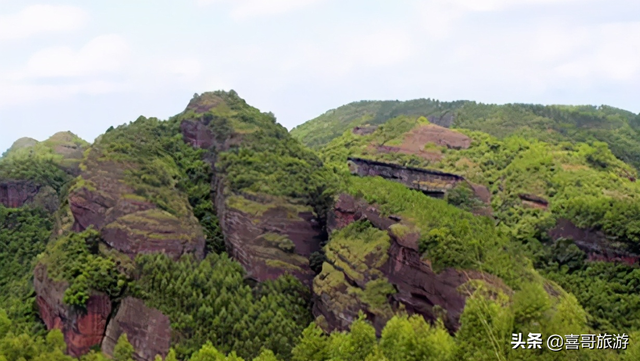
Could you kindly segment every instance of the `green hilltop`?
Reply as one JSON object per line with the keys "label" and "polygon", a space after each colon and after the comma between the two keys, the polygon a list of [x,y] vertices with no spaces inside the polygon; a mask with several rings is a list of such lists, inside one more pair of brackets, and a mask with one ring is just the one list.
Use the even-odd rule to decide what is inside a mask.
{"label": "green hilltop", "polygon": [[[16,207],[0,206],[0,361],[141,360],[140,349],[156,336],[144,333],[159,323],[141,316],[133,323],[117,318],[125,299],[133,299],[169,319],[170,339],[163,354],[143,360],[187,361],[245,360],[264,361],[578,360],[627,361],[640,359],[640,215],[640,186],[636,181],[640,157],[640,116],[619,109],[587,106],[487,105],[468,101],[444,102],[427,99],[408,101],[361,101],[332,110],[288,132],[274,117],[251,106],[234,91],[196,94],[184,111],[166,120],[144,117],[108,130],[91,145],[70,133],[58,133],[43,143],[23,137],[0,160],[0,184],[33,184],[50,189],[57,201],[55,209],[46,210],[37,202]],[[629,350],[523,350],[511,348],[512,333],[566,334],[630,334]],[[116,319],[137,330],[118,336],[111,355],[97,342],[87,346],[76,342],[86,336],[76,321],[89,314],[98,335],[109,334]],[[419,174],[456,179],[456,184],[441,183],[442,199],[433,198],[406,180]],[[59,326],[47,331],[44,323],[51,319],[45,304],[64,318]],[[115,307],[103,318],[94,311],[96,296]],[[568,230],[598,242],[598,250],[589,249],[581,237],[571,238]],[[381,168],[359,172],[355,159]],[[439,300],[444,296],[462,300],[458,309]],[[426,283],[407,292],[406,284],[420,278]],[[71,346],[83,348],[83,355],[68,356]],[[59,290],[46,295],[34,283]]]}

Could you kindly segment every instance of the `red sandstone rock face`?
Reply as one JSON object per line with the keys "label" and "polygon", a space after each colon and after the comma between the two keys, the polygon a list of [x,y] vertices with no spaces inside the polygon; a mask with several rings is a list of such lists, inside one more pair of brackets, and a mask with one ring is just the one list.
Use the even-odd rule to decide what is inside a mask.
{"label": "red sandstone rock face", "polygon": [[199,258],[204,258],[204,237],[197,219],[191,214],[178,217],[161,210],[155,204],[136,196],[134,189],[125,182],[125,171],[130,165],[101,160],[99,151],[92,150],[87,160],[81,176],[87,186],[75,188],[69,195],[70,208],[75,220],[73,230],[79,232],[91,227],[98,229],[105,243],[133,258],[138,254],[163,252],[176,259],[186,253],[193,253]]}
{"label": "red sandstone rock face", "polygon": [[77,310],[63,304],[64,292],[68,286],[65,282],[57,282],[50,279],[47,275],[46,266],[39,264],[35,269],[34,285],[37,296],[36,300],[40,311],[40,316],[49,330],[54,328],[59,329],[63,332],[69,356],[78,357],[87,353],[93,347],[100,344],[105,333],[108,318],[112,308],[111,301],[107,295],[99,293],[93,293],[90,297],[86,307],[86,312]]}
{"label": "red sandstone rock face", "polygon": [[164,358],[169,351],[171,339],[171,330],[169,318],[157,310],[146,306],[143,301],[129,297],[122,301],[115,316],[109,323],[102,346],[103,353],[109,356],[113,356],[113,352],[118,339],[124,332],[126,334],[135,351],[133,357],[137,361],[153,361],[156,355],[160,355]]}
{"label": "red sandstone rock face", "polygon": [[40,206],[46,210],[52,213],[57,209],[59,204],[58,197],[54,190],[50,187],[46,186],[41,186],[29,181],[18,180],[0,181],[0,204],[9,208],[18,208],[28,204]]}
{"label": "red sandstone rock face", "polygon": [[403,184],[409,188],[419,190],[433,197],[442,198],[450,191],[461,183],[467,183],[472,189],[475,195],[485,206],[479,206],[472,212],[477,215],[492,216],[491,201],[491,193],[486,186],[470,183],[465,178],[460,175],[433,170],[408,167],[395,164],[351,157],[348,162],[351,173],[360,176],[379,176],[383,178]]}
{"label": "red sandstone rock face", "polygon": [[[378,269],[396,289],[397,293],[391,296],[388,302],[395,309],[401,305],[411,314],[419,314],[429,320],[433,321],[442,316],[440,309],[446,311],[445,324],[450,331],[455,331],[459,326],[459,318],[464,308],[467,295],[459,291],[459,287],[472,279],[481,279],[495,284],[502,285],[501,281],[494,276],[476,271],[447,269],[437,274],[433,271],[427,261],[421,260],[418,248],[419,233],[409,233],[400,237],[389,231],[391,238],[391,245],[388,250],[388,260]],[[335,308],[334,301],[325,293],[320,293],[314,288],[314,305],[313,312],[316,317],[322,316],[327,331],[347,329],[351,322],[356,319],[359,311],[365,312],[379,334],[386,323],[386,318],[373,315],[366,304],[352,305],[344,309]],[[330,216],[328,226],[331,232],[358,220],[367,219],[377,228],[387,231],[397,220],[381,216],[377,209],[362,200],[358,200],[349,195],[341,194],[338,199]],[[345,277],[352,286],[363,289],[367,279],[355,280],[345,273]],[[349,297],[346,289],[332,290],[342,297]]]}
{"label": "red sandstone rock face", "polygon": [[9,208],[18,208],[31,201],[35,198],[39,191],[40,187],[28,181],[2,181],[0,184],[0,204]]}
{"label": "red sandstone rock face", "polygon": [[194,147],[198,148],[207,149],[211,148],[215,144],[215,140],[213,132],[209,129],[208,125],[204,122],[197,121],[193,120],[186,120],[181,123],[181,130],[185,141],[190,144]]}
{"label": "red sandstone rock face", "polygon": [[596,230],[579,228],[570,221],[566,219],[560,219],[552,230],[549,231],[549,235],[553,240],[557,240],[561,238],[570,239],[583,251],[587,254],[590,261],[598,261],[621,262],[632,265],[640,262],[640,255],[635,254],[624,249],[617,248],[609,241],[604,233]]}
{"label": "red sandstone rock face", "polygon": [[[226,190],[224,174],[217,173],[211,187],[216,190],[214,197],[217,215],[223,232],[228,253],[244,267],[248,276],[258,281],[271,280],[289,272],[309,287],[315,274],[309,267],[309,256],[320,249],[322,231],[310,210],[301,210],[289,203],[289,199],[263,196],[234,195]],[[184,120],[181,125],[184,141],[195,147],[223,151],[243,141],[240,134],[230,134],[224,139],[217,139],[205,119],[199,120]],[[233,196],[241,202],[250,202],[265,210],[259,214],[253,214],[247,210],[229,207],[229,200]],[[286,251],[268,237],[276,237],[289,240],[294,246],[292,253]],[[210,108],[193,103],[190,107],[201,112],[207,112]],[[209,159],[210,163],[215,163],[215,159]],[[210,101],[215,103],[214,98]]]}
{"label": "red sandstone rock face", "polygon": [[[320,250],[321,230],[311,212],[297,212],[286,205],[275,204],[267,200],[254,199],[249,201],[257,202],[271,208],[260,215],[250,214],[228,206],[227,197],[224,191],[218,191],[216,197],[216,207],[221,227],[225,236],[226,247],[229,254],[242,264],[246,271],[248,276],[259,281],[275,279],[286,273],[294,275],[309,287],[315,274],[310,268],[308,258],[313,252]],[[291,241],[295,247],[293,252],[288,252],[280,248],[268,239],[270,235],[278,235]]]}

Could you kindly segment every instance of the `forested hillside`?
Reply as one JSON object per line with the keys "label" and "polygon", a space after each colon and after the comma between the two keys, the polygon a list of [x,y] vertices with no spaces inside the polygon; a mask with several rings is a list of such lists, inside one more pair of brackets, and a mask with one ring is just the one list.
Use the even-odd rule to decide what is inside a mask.
{"label": "forested hillside", "polygon": [[[637,360],[640,356],[640,270],[640,187],[636,181],[640,150],[637,115],[607,107],[490,106],[468,102],[443,103],[430,100],[354,103],[327,113],[288,133],[272,115],[252,107],[234,92],[197,93],[183,112],[167,120],[143,117],[107,131],[90,145],[70,133],[59,133],[43,143],[21,138],[0,160],[0,361],[143,360],[379,361],[430,360]],[[570,334],[631,335],[627,349],[512,349],[512,333]]]}
{"label": "forested hillside", "polygon": [[584,142],[596,140],[607,143],[616,157],[636,167],[640,167],[640,115],[608,106],[549,106],[522,104],[494,105],[466,101],[444,102],[428,99],[404,101],[363,101],[349,104],[330,111],[293,129],[290,133],[306,145],[317,149],[357,126],[382,124],[401,115],[414,115],[427,117],[432,123],[442,126],[480,131],[501,139],[510,135],[518,135],[551,143],[570,142]]}

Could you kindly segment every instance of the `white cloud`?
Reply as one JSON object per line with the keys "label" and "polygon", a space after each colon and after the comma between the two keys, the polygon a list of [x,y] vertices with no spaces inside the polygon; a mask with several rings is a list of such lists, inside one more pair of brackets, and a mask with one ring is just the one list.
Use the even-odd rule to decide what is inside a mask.
{"label": "white cloud", "polygon": [[332,81],[351,72],[376,68],[381,68],[398,64],[409,58],[413,52],[414,46],[408,33],[392,29],[379,29],[374,32],[357,34],[333,39],[332,43],[326,43],[321,45],[303,44],[291,47],[291,53],[281,58],[280,70],[291,75],[300,74],[311,75],[320,79]]}
{"label": "white cloud", "polygon": [[435,2],[448,3],[453,4],[464,10],[477,11],[494,11],[503,10],[510,7],[528,5],[554,5],[566,2],[576,1],[578,0],[435,0]]}
{"label": "white cloud", "polygon": [[38,102],[45,100],[62,100],[74,96],[82,94],[89,94],[93,95],[110,93],[123,90],[123,85],[113,82],[97,80],[82,82],[70,84],[47,84],[17,83],[0,81],[0,107],[24,104],[28,104],[37,106]]}
{"label": "white cloud", "polygon": [[198,59],[194,58],[180,58],[178,59],[172,59],[167,61],[159,67],[160,72],[176,77],[183,79],[193,79],[198,77],[202,72],[202,64]]}
{"label": "white cloud", "polygon": [[197,4],[202,6],[216,3],[225,4],[232,4],[231,16],[235,19],[245,19],[266,16],[281,14],[303,8],[322,1],[322,0],[243,0],[196,0]]}
{"label": "white cloud", "polygon": [[555,5],[562,3],[579,1],[577,0],[426,0],[416,2],[416,13],[422,20],[421,24],[427,35],[436,40],[447,38],[455,29],[460,27],[459,22],[465,18],[479,12],[494,12],[505,11],[518,6]]}
{"label": "white cloud", "polygon": [[79,50],[75,50],[69,47],[52,47],[41,50],[31,56],[25,68],[12,76],[17,79],[26,78],[67,77],[84,76],[108,72],[112,73],[122,69],[129,55],[129,46],[123,38],[117,35],[104,35],[95,38]]}
{"label": "white cloud", "polygon": [[583,42],[583,46],[580,52],[576,52],[573,58],[557,66],[554,70],[557,75],[566,78],[601,79],[618,82],[635,79],[640,80],[640,32],[640,22],[634,23],[616,23],[597,26],[586,30],[588,41]]}
{"label": "white cloud", "polygon": [[23,39],[35,35],[44,33],[76,30],[83,27],[89,21],[89,15],[83,10],[77,7],[71,6],[49,5],[32,5],[14,14],[0,15],[0,40],[12,40]]}
{"label": "white cloud", "polygon": [[0,72],[0,106],[12,105],[35,102],[45,100],[55,100],[68,98],[80,94],[102,94],[125,90],[129,85],[113,80],[112,75],[126,72],[130,50],[126,41],[118,35],[103,35],[95,38],[78,50],[67,47],[56,47],[46,48],[33,54],[22,68],[17,70]]}

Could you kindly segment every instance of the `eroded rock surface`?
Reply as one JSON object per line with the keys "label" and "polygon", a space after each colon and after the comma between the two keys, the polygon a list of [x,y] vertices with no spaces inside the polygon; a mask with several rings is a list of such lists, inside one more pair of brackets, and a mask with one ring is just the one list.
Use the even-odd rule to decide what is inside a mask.
{"label": "eroded rock surface", "polygon": [[396,164],[351,157],[348,160],[351,173],[361,176],[378,176],[401,183],[410,188],[419,190],[443,197],[446,192],[452,189],[459,183],[465,181],[463,177],[459,175],[432,170],[400,166]]}
{"label": "eroded rock surface", "polygon": [[29,181],[0,181],[0,204],[9,208],[18,208],[34,200],[38,193],[40,187]]}
{"label": "eroded rock surface", "polygon": [[0,204],[8,208],[18,208],[27,205],[33,205],[41,207],[49,212],[53,213],[59,207],[59,202],[57,194],[51,187],[38,185],[30,181],[18,181],[10,180],[8,181],[0,181]]}
{"label": "eroded rock surface", "polygon": [[37,296],[36,300],[41,318],[49,330],[58,329],[62,331],[67,347],[68,354],[74,357],[78,357],[87,353],[91,348],[100,344],[105,334],[108,319],[112,309],[111,301],[107,295],[96,292],[92,293],[87,303],[85,312],[63,304],[64,293],[69,284],[65,282],[60,282],[50,279],[47,274],[46,265],[40,264],[35,269],[34,285]]}
{"label": "eroded rock surface", "polygon": [[[214,190],[213,199],[228,253],[243,265],[249,277],[259,281],[274,279],[286,273],[294,275],[309,287],[315,274],[309,267],[309,256],[320,249],[322,230],[314,216],[311,208],[300,204],[299,200],[258,194],[233,194],[228,188],[224,172],[216,172],[211,186]],[[242,145],[242,134],[229,129],[227,133],[217,128],[204,116],[198,119],[185,120],[180,124],[184,140],[192,146],[212,151],[206,157],[214,169],[216,160],[215,154]],[[205,113],[225,101],[213,94],[204,94],[191,102],[185,112]]]}
{"label": "eroded rock surface", "polygon": [[554,228],[549,231],[549,236],[555,241],[562,238],[567,239],[571,239],[581,250],[587,254],[589,260],[596,261],[622,262],[632,265],[640,262],[640,255],[627,249],[623,243],[617,243],[608,239],[604,233],[597,230],[580,228],[567,219],[560,219]]}
{"label": "eroded rock surface", "polygon": [[371,134],[377,130],[378,126],[373,125],[369,125],[367,126],[358,126],[354,128],[353,127],[352,133],[356,135],[367,135]]}
{"label": "eroded rock surface", "polygon": [[75,220],[73,230],[79,232],[92,226],[99,230],[105,243],[133,258],[138,254],[164,252],[175,259],[186,253],[192,253],[201,259],[204,255],[204,236],[196,218],[191,214],[178,216],[160,209],[154,204],[135,194],[135,189],[126,182],[126,170],[133,166],[100,159],[100,150],[92,150],[87,160],[78,185],[70,192],[69,199],[70,208]]}
{"label": "eroded rock surface", "polygon": [[[289,203],[289,199],[263,196],[233,195],[226,194],[222,189],[216,193],[216,207],[221,227],[225,236],[226,247],[230,255],[240,262],[246,270],[249,277],[262,281],[276,278],[286,273],[293,275],[309,286],[315,274],[310,268],[308,259],[312,252],[320,250],[321,230],[310,208]],[[218,188],[223,188],[222,183]]]}
{"label": "eroded rock surface", "polygon": [[[494,276],[476,271],[446,269],[436,274],[432,269],[428,261],[421,259],[418,247],[419,233],[414,229],[410,232],[396,232],[396,227],[401,225],[398,217],[383,217],[374,206],[346,194],[341,193],[329,218],[329,227],[332,232],[359,220],[367,219],[377,228],[388,233],[389,238],[384,257],[367,257],[364,264],[356,264],[341,256],[336,260],[330,259],[314,282],[314,314],[326,330],[345,330],[357,318],[359,310],[365,312],[379,333],[395,310],[402,306],[409,314],[419,314],[431,321],[443,316],[447,328],[453,332],[459,327],[459,318],[464,308],[467,295],[460,287],[470,280],[480,279],[496,284],[503,284]],[[395,292],[389,295],[386,305],[370,306],[363,295],[371,279],[385,280],[394,286]],[[348,255],[351,251],[342,245],[341,253]],[[327,246],[330,253],[333,240]]]}
{"label": "eroded rock surface", "polygon": [[169,350],[171,341],[171,330],[169,318],[157,310],[146,306],[143,301],[130,297],[126,297],[121,303],[116,314],[107,326],[106,333],[102,346],[103,353],[109,356],[113,356],[113,352],[118,339],[124,332],[127,336],[128,340],[135,349],[133,357],[137,361],[153,361],[156,355],[160,355],[164,358],[167,354]]}

